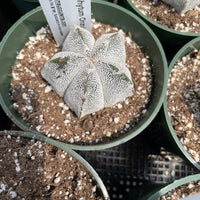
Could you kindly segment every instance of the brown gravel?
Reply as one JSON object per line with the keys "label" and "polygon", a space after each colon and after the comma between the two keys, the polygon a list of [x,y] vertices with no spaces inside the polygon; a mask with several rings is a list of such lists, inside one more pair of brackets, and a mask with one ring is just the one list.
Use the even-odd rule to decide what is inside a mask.
{"label": "brown gravel", "polygon": [[178,187],[171,191],[159,198],[156,200],[176,200],[189,196],[199,193],[200,193],[200,181],[193,181]]}
{"label": "brown gravel", "polygon": [[200,51],[196,50],[178,60],[176,65],[172,69],[168,83],[168,92],[167,96],[168,112],[174,129],[181,143],[187,151],[193,158],[196,162],[200,164],[200,103],[200,82],[199,84],[200,76]]}
{"label": "brown gravel", "polygon": [[[146,106],[149,101],[151,93],[152,83],[151,67],[150,66],[148,57],[142,53],[142,47],[140,47],[128,37],[124,33],[126,47],[127,59],[126,63],[131,72],[134,85],[135,93],[124,101],[120,102],[112,107],[106,108],[94,113],[79,119],[69,108],[64,102],[41,77],[40,72],[46,61],[52,57],[56,52],[60,51],[60,48],[56,46],[51,34],[48,29],[42,29],[43,33],[35,37],[31,37],[17,57],[18,61],[14,67],[12,73],[13,79],[11,85],[12,99],[14,103],[13,105],[23,119],[30,124],[35,129],[49,137],[55,138],[66,142],[79,144],[84,143],[97,143],[109,140],[127,132],[131,127],[141,119],[146,112]],[[92,32],[95,38],[98,38],[101,34],[118,31],[118,29],[101,23],[94,22]]]}
{"label": "brown gravel", "polygon": [[50,145],[46,145],[40,142],[36,142],[33,140],[17,137],[13,137],[9,136],[0,136],[0,199],[5,200],[15,199],[18,200],[59,200],[65,200],[63,199],[72,200],[76,199],[83,200],[104,200],[98,193],[98,189],[90,175],[85,169],[77,160],[67,153]]}
{"label": "brown gravel", "polygon": [[160,0],[132,0],[133,4],[145,15],[156,22],[162,25],[175,30],[183,32],[200,33],[200,6],[198,6],[194,9],[189,11],[184,14],[181,15],[175,11],[175,9],[169,5],[165,3]]}

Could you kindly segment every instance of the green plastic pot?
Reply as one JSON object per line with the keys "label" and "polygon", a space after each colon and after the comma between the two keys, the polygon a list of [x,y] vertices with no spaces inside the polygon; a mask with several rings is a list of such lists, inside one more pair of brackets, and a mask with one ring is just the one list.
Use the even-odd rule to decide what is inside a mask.
{"label": "green plastic pot", "polygon": [[200,174],[196,174],[196,175],[187,176],[187,177],[177,180],[170,184],[160,189],[160,187],[157,191],[153,192],[152,192],[145,197],[144,196],[143,200],[156,200],[160,197],[176,188],[180,186],[188,183],[192,181],[196,181],[200,180]]}
{"label": "green plastic pot", "polygon": [[[68,147],[79,150],[98,150],[112,147],[124,143],[142,132],[151,122],[159,111],[164,99],[167,83],[167,64],[165,54],[159,41],[155,35],[147,25],[139,18],[129,11],[112,3],[94,0],[96,1],[92,1],[92,10],[93,16],[96,20],[122,29],[133,36],[133,40],[137,42],[141,46],[143,46],[144,51],[150,56],[150,60],[153,65],[152,71],[153,77],[153,88],[150,102],[149,102],[147,111],[143,119],[136,124],[134,128],[124,135],[105,143],[90,145],[80,145],[68,144]],[[12,107],[13,102],[11,101],[9,91],[11,79],[10,75],[11,71],[11,67],[16,61],[16,53],[20,51],[30,36],[39,29],[47,24],[47,23],[40,7],[39,7],[25,15],[14,24],[4,37],[0,47],[0,102],[5,112],[15,124],[25,131],[31,131],[38,135],[39,133],[31,129],[29,124],[24,121]]]}
{"label": "green plastic pot", "polygon": [[35,136],[34,133],[29,132],[17,131],[0,131],[0,136],[7,135],[14,136],[18,136],[28,138],[33,138],[52,145],[59,148],[68,153],[82,164],[85,168],[90,174],[93,179],[97,185],[98,188],[104,200],[110,200],[108,193],[105,186],[103,182],[97,173],[89,163],[77,153],[66,146],[56,141],[46,137]]}
{"label": "green plastic pot", "polygon": [[[168,114],[167,99],[167,97],[166,96],[163,105],[162,110],[161,110],[163,114],[161,115],[162,119],[163,127],[164,127],[169,138],[174,147],[178,150],[178,152],[188,160],[199,170],[200,170],[200,166],[188,153],[180,142],[175,132],[171,123],[171,121]],[[196,49],[200,49],[200,37],[194,39],[182,47],[177,53],[174,57],[170,64],[169,69],[169,76],[170,74],[172,69],[176,63],[178,59],[186,55],[196,48]]]}
{"label": "green plastic pot", "polygon": [[160,24],[149,18],[145,15],[137,8],[135,6],[132,2],[131,0],[122,0],[124,1],[119,1],[119,4],[125,7],[133,12],[143,19],[152,29],[156,34],[160,40],[163,45],[163,46],[166,51],[166,55],[170,58],[174,56],[173,53],[175,53],[185,44],[196,37],[200,36],[200,33],[190,33],[177,31],[173,29],[168,28]]}

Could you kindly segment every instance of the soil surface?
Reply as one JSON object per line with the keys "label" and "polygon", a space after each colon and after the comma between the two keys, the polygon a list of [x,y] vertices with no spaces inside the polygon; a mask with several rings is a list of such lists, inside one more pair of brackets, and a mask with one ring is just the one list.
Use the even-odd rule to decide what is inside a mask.
{"label": "soil surface", "polygon": [[188,183],[178,187],[178,188],[175,189],[171,191],[159,198],[156,200],[176,200],[181,199],[185,197],[190,196],[195,194],[200,193],[200,181],[194,181],[189,183]]}
{"label": "soil surface", "polygon": [[133,4],[145,15],[156,22],[162,25],[175,30],[183,32],[200,33],[200,6],[196,7],[192,10],[187,11],[185,14],[181,14],[177,13],[175,9],[169,5],[165,3],[160,0],[132,0]]}
{"label": "soil surface", "polygon": [[[49,28],[43,28],[36,34],[38,36],[30,37],[28,41],[17,57],[18,62],[13,66],[12,75],[13,79],[11,85],[11,89],[13,104],[14,107],[25,121],[31,124],[31,127],[48,136],[66,142],[80,144],[93,144],[108,141],[121,135],[127,132],[143,117],[147,110],[147,105],[150,99],[152,84],[152,80],[151,67],[149,61],[149,57],[142,52],[142,47],[139,46],[134,42],[124,32],[127,59],[126,63],[131,73],[135,91],[133,95],[111,107],[103,109],[95,113],[89,114],[82,118],[77,118],[73,111],[70,110],[63,100],[41,77],[40,72],[44,65],[56,52],[61,51],[61,48],[56,45]],[[118,29],[104,24],[93,21],[92,32],[96,40],[101,34],[119,31]]]}
{"label": "soil surface", "polygon": [[178,60],[176,64],[172,69],[168,83],[168,90],[167,97],[168,111],[174,130],[178,137],[181,143],[187,151],[193,158],[193,159],[200,164],[200,81],[199,83],[200,77],[200,51],[196,50]]}
{"label": "soil surface", "polygon": [[[98,193],[98,188],[94,181],[81,163],[79,162],[69,154],[53,146],[36,141],[18,137],[3,135],[5,136],[0,136],[0,199],[5,200],[15,199],[18,200],[58,200],[56,199],[65,200],[63,199],[72,200],[104,200]],[[1,135],[6,133],[0,132]]]}

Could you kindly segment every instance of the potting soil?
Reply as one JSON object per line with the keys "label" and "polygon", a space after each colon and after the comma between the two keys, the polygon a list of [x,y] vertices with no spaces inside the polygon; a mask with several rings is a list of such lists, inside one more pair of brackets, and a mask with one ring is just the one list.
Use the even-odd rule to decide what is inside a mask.
{"label": "potting soil", "polygon": [[[142,52],[142,47],[138,46],[131,38],[124,33],[126,49],[127,65],[131,73],[134,86],[134,94],[131,96],[111,107],[106,108],[79,119],[71,109],[64,103],[63,99],[55,93],[49,84],[41,77],[40,72],[44,65],[56,52],[61,51],[61,48],[56,45],[49,28],[42,28],[35,37],[30,37],[28,41],[20,52],[17,57],[18,62],[13,66],[12,73],[13,80],[12,81],[10,90],[12,94],[13,106],[25,121],[31,124],[32,127],[43,134],[45,134],[49,137],[55,138],[66,142],[79,144],[86,143],[84,144],[98,143],[111,140],[125,133],[130,129],[143,117],[147,110],[147,105],[150,99],[152,86],[152,80],[151,67],[149,61],[149,57]],[[101,34],[119,31],[118,29],[104,24],[93,21],[93,27],[92,32],[96,40]]]}
{"label": "potting soil", "polygon": [[199,146],[200,140],[200,114],[199,110],[200,100],[200,82],[199,84],[200,72],[199,66],[200,62],[200,51],[196,50],[178,60],[176,64],[172,69],[168,83],[167,103],[168,107],[168,111],[174,130],[178,137],[181,143],[187,151],[197,163],[200,163],[200,144]]}
{"label": "potting soil", "polygon": [[200,6],[195,7],[195,9],[187,11],[185,14],[181,14],[177,13],[175,9],[169,5],[165,3],[160,0],[132,0],[133,4],[145,15],[156,22],[166,27],[179,31],[183,32],[200,33],[200,22],[199,24],[200,18]]}
{"label": "potting soil", "polygon": [[71,200],[75,199],[104,200],[99,193],[98,195],[98,188],[91,176],[86,170],[83,165],[69,154],[53,146],[36,141],[18,137],[5,136],[0,136],[0,199],[5,200],[15,199],[38,200],[45,200],[66,199]]}

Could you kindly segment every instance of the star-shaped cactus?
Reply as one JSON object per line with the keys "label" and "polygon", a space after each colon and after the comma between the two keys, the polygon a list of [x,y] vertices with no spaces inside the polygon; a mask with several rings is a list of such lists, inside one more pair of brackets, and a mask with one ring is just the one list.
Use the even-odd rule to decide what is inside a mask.
{"label": "star-shaped cactus", "polygon": [[124,37],[120,32],[105,34],[99,37],[96,42],[92,34],[88,31],[77,26],[73,26],[70,32],[63,43],[63,51],[56,54],[45,64],[41,72],[42,77],[46,80],[61,97],[64,97],[64,100],[72,110],[76,113],[78,117],[82,117],[86,115],[97,111],[105,107],[109,107],[126,98],[127,97],[132,95],[134,90],[133,84],[130,72],[125,63],[126,55],[124,41]]}

